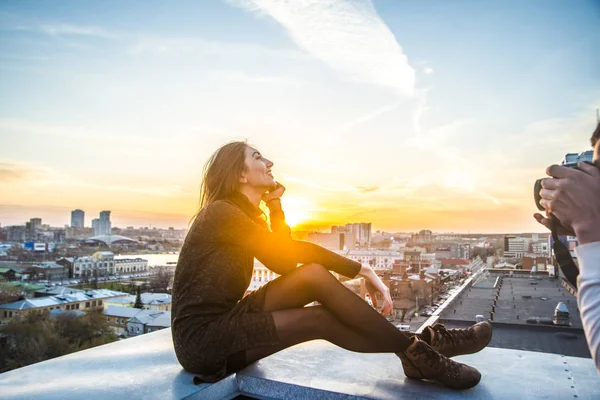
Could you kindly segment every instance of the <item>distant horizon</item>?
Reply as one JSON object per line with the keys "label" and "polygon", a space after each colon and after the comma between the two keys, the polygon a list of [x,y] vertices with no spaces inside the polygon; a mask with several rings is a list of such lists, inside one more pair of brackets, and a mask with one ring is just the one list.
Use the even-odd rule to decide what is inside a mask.
{"label": "distant horizon", "polygon": [[[143,224],[136,219],[129,219],[120,215],[118,211],[108,210],[105,208],[99,208],[92,216],[88,217],[88,213],[85,209],[77,208],[73,208],[68,213],[68,218],[64,218],[64,223],[57,222],[63,217],[49,217],[43,212],[35,213],[28,217],[21,218],[13,215],[10,219],[2,218],[2,206],[0,206],[0,227],[17,226],[22,226],[32,218],[42,218],[42,224],[55,228],[63,228],[71,225],[70,214],[72,210],[79,209],[84,211],[86,224],[83,227],[91,229],[91,220],[98,217],[99,212],[104,210],[111,211],[111,216],[112,228],[125,229],[130,226],[136,229],[147,228],[167,229],[171,227],[175,229],[187,229],[190,227],[175,224],[161,223],[155,223],[155,221],[149,221]],[[376,226],[372,226],[372,232],[400,233],[405,234],[418,232],[422,230],[430,230],[433,234],[488,235],[517,234],[547,234],[551,233],[541,226],[539,231],[521,231],[517,230],[511,231],[491,231],[469,230],[465,231],[449,230],[437,230],[429,227],[411,228],[393,228],[383,229]],[[367,220],[355,221],[343,221],[333,222],[329,224],[299,224],[291,228],[293,232],[319,232],[330,231],[331,226],[338,226],[347,224],[363,222],[367,223],[372,222]],[[6,222],[7,220],[12,221],[17,221],[14,223]]]}

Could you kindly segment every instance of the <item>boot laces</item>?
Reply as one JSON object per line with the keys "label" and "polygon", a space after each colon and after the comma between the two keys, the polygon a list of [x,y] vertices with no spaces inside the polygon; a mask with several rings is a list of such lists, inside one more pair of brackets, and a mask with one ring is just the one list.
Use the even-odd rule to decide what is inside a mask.
{"label": "boot laces", "polygon": [[414,350],[416,357],[424,356],[426,366],[431,370],[441,367],[441,372],[455,379],[459,379],[461,375],[460,371],[461,365],[444,356],[432,348],[426,345],[418,345]]}
{"label": "boot laces", "polygon": [[440,334],[440,345],[450,342],[458,346],[461,342],[472,339],[473,333],[471,329],[447,329],[444,325],[439,324],[434,327],[435,331]]}

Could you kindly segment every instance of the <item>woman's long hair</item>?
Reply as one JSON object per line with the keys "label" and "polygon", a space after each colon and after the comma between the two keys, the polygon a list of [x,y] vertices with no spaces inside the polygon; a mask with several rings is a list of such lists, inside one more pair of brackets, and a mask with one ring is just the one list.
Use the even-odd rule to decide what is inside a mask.
{"label": "woman's long hair", "polygon": [[217,200],[225,199],[231,196],[238,190],[240,185],[239,178],[246,169],[245,158],[245,153],[247,146],[247,141],[236,141],[226,144],[213,153],[206,163],[203,169],[203,177],[200,189],[200,210]]}

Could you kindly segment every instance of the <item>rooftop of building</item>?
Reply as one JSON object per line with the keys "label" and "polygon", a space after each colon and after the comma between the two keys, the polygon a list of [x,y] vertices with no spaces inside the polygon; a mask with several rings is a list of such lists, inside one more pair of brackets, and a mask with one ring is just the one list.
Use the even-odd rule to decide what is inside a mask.
{"label": "rooftop of building", "polygon": [[114,260],[116,264],[117,263],[121,263],[136,262],[148,262],[148,260],[138,257],[136,258],[118,258]]}
{"label": "rooftop of building", "polygon": [[[529,274],[523,275],[505,276],[499,294],[493,318],[494,322],[517,324],[528,324],[528,319],[541,318],[553,318],[555,309],[559,302],[564,302],[570,312],[572,327],[582,329],[582,325],[577,306],[576,297],[563,287],[558,279],[550,279],[547,274],[540,273],[531,278]],[[440,317],[446,320],[452,320],[473,321],[478,313],[489,319],[497,290],[493,286],[497,277],[504,275],[491,272],[485,280],[480,281],[460,294],[457,299]]]}
{"label": "rooftop of building", "polygon": [[[284,399],[309,398],[340,399],[387,399],[410,398],[451,399],[528,399],[567,398],[590,399],[600,398],[600,381],[593,362],[588,356],[578,356],[580,346],[586,342],[576,337],[579,328],[507,323],[494,320],[494,337],[489,347],[476,354],[455,358],[478,369],[483,376],[479,386],[465,391],[451,390],[432,382],[418,381],[405,378],[399,360],[393,354],[365,354],[349,352],[324,341],[313,341],[294,346],[264,359],[214,384],[193,385],[193,375],[182,369],[175,356],[170,328],[68,355],[1,374],[2,398],[71,399],[137,398],[152,399],[231,399],[240,395],[252,398]],[[476,276],[468,279],[440,308],[427,324],[449,312],[453,314],[454,304],[461,299],[487,299],[485,288],[470,288],[471,282],[478,280]],[[468,320],[440,319],[450,327],[461,327],[473,323],[475,312]],[[501,289],[529,288],[523,284],[528,277],[512,283],[505,279]],[[487,289],[493,291],[496,277],[492,276]],[[156,319],[147,326],[154,326]],[[563,294],[559,291],[550,295]]]}
{"label": "rooftop of building", "polygon": [[[472,324],[475,320],[476,315],[482,315],[489,319],[496,294],[498,295],[493,317],[494,327],[494,334],[489,346],[508,349],[523,350],[590,358],[591,357],[584,334],[575,296],[556,279],[549,278],[547,274],[539,273],[532,277],[528,274],[511,276],[493,272],[478,281],[472,286],[466,288],[441,312],[439,321],[451,328],[463,328]],[[555,310],[560,301],[570,310],[571,326],[559,326],[552,324]],[[504,276],[500,286],[500,276]]]}
{"label": "rooftop of building", "polygon": [[[143,304],[148,305],[153,305],[168,304],[172,302],[172,297],[170,294],[162,293],[150,293],[146,292],[140,294],[141,298]],[[134,303],[136,299],[136,295],[127,295],[120,298],[111,299],[109,303],[122,304]]]}
{"label": "rooftop of building", "polygon": [[103,310],[103,314],[109,316],[129,319],[134,322],[138,322],[144,324],[148,324],[154,327],[171,327],[171,311],[158,311],[141,309],[129,307],[109,306]]}
{"label": "rooftop of building", "polygon": [[105,289],[95,289],[91,290],[81,291],[76,293],[54,296],[50,296],[26,299],[11,303],[0,305],[0,308],[4,309],[21,310],[55,306],[76,302],[110,298],[112,297],[125,296],[128,294],[126,293]]}
{"label": "rooftop of building", "polygon": [[131,318],[133,317],[142,310],[137,308],[128,307],[114,306],[108,306],[103,309],[103,314],[110,316],[122,318]]}
{"label": "rooftop of building", "polygon": [[[529,325],[494,322],[493,329],[493,336],[488,346],[496,348],[531,351],[535,352],[548,353],[568,356],[586,358],[592,359],[583,330],[564,327],[544,325]],[[448,328],[465,328],[473,324],[475,321],[467,321],[447,320],[442,318],[438,321],[442,323]]]}
{"label": "rooftop of building", "polygon": [[174,352],[170,328],[131,338],[43,362],[1,374],[0,379],[3,399],[35,398],[40,400],[128,398],[159,399],[230,399],[240,395],[253,398],[286,399],[320,398],[325,399],[387,399],[410,398],[449,399],[528,399],[567,398],[592,399],[600,397],[600,381],[591,359],[507,349],[487,348],[477,354],[457,357],[458,361],[465,362],[477,368],[482,374],[482,381],[473,389],[462,391],[451,390],[435,383],[408,379],[404,377],[400,361],[393,354],[365,354],[348,352],[324,341],[312,341],[295,346],[268,357],[214,384],[193,385],[194,375],[184,371],[178,363]]}
{"label": "rooftop of building", "polygon": [[472,262],[471,261],[466,259],[448,258],[443,258],[445,259],[441,259],[442,266],[449,265],[468,265]]}
{"label": "rooftop of building", "polygon": [[58,295],[62,296],[68,294],[73,294],[77,293],[84,292],[83,290],[62,286],[57,286],[59,287],[49,287],[51,288],[46,287],[36,290],[35,291],[36,294],[45,295],[49,296]]}

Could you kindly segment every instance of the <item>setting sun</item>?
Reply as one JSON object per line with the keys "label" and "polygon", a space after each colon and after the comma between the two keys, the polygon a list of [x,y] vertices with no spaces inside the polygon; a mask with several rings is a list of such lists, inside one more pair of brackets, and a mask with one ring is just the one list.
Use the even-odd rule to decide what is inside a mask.
{"label": "setting sun", "polygon": [[305,199],[292,196],[288,197],[286,196],[281,200],[284,204],[284,210],[287,224],[292,228],[300,223],[305,222],[311,219],[310,207],[311,203]]}

